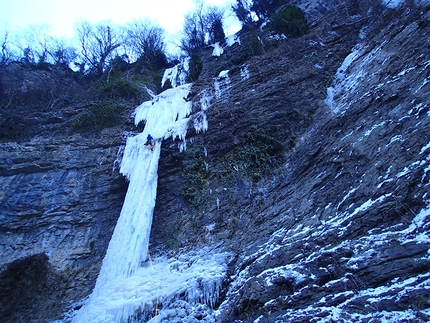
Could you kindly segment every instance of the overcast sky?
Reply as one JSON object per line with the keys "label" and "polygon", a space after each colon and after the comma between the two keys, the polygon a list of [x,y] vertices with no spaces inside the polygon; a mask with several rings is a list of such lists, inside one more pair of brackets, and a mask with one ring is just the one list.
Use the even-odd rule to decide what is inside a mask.
{"label": "overcast sky", "polygon": [[[70,1],[66,0],[0,0],[0,30],[6,29],[12,32],[16,30],[26,28],[30,25],[35,25],[46,24],[51,26],[51,35],[56,36],[63,36],[67,38],[72,38],[74,34],[74,24],[83,18],[93,24],[105,20],[111,20],[115,23],[121,25],[131,20],[148,17],[155,21],[169,33],[174,33],[182,29],[184,14],[193,9],[193,0],[74,0]],[[205,3],[209,5],[221,5],[235,3],[235,0],[206,0]]]}

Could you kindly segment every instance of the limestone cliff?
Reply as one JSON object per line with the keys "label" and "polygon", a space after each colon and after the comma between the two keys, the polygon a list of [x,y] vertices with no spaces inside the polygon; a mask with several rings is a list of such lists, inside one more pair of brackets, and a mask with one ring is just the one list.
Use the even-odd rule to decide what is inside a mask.
{"label": "limestone cliff", "polygon": [[[85,88],[92,85],[76,78],[73,74],[60,68],[40,69],[29,68],[18,62],[0,70],[3,108],[0,123],[0,230],[1,304],[0,315],[2,321],[17,322],[37,322],[53,320],[61,314],[70,299],[81,299],[91,292],[123,202],[127,186],[125,179],[118,172],[118,160],[124,144],[124,131],[131,127],[126,119],[115,128],[107,128],[97,133],[81,133],[73,129],[72,124],[86,109],[92,97]],[[14,111],[7,107],[7,103],[14,102]],[[135,107],[131,106],[126,113]]]}
{"label": "limestone cliff", "polygon": [[[408,4],[396,9],[376,8],[368,1],[295,1],[308,12],[311,24],[309,33],[300,38],[276,40],[267,31],[242,31],[238,36],[242,41],[227,47],[221,56],[211,56],[212,47],[202,52],[203,70],[192,88],[193,118],[199,118],[204,108],[209,130],[203,133],[188,132],[186,152],[180,153],[176,142],[163,142],[159,168],[159,183],[151,237],[151,253],[175,256],[186,250],[208,246],[232,253],[215,314],[205,317],[192,309],[183,309],[182,322],[314,322],[429,321],[429,218],[428,203],[430,135],[429,124],[429,13],[427,7]],[[8,121],[17,134],[31,125],[35,131],[13,138],[2,138],[0,173],[0,243],[3,271],[0,275],[4,286],[1,315],[9,322],[49,322],[60,317],[70,300],[78,300],[91,292],[127,187],[115,164],[123,143],[123,131],[133,128],[128,122],[94,135],[77,134],[66,127],[73,119],[73,106],[56,112],[40,112]],[[238,61],[243,46],[257,35],[267,41],[257,56]],[[10,286],[26,292],[22,299]]]}
{"label": "limestone cliff", "polygon": [[[215,94],[207,109],[209,129],[205,134],[190,135],[187,151],[180,155],[173,146],[165,150],[160,167],[160,183],[152,236],[153,242],[169,249],[188,248],[193,244],[218,246],[235,252],[218,309],[217,322],[365,322],[376,320],[423,322],[429,320],[429,246],[428,233],[429,137],[428,86],[429,60],[429,14],[425,8],[415,9],[406,6],[398,10],[388,10],[367,19],[360,8],[351,8],[348,15],[337,14],[324,17],[307,36],[280,44],[276,49],[229,70],[228,75],[198,82],[194,86],[194,102],[196,107],[206,104],[207,93]],[[181,197],[185,193],[188,200],[188,210]],[[173,187],[182,187],[182,192],[174,193]]]}

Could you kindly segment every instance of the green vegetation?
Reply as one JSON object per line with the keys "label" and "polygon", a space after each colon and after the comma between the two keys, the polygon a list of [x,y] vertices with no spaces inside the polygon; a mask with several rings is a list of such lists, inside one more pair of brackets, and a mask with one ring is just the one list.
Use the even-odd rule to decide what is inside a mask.
{"label": "green vegetation", "polygon": [[220,179],[223,185],[229,186],[235,183],[237,176],[239,175],[252,181],[258,181],[264,176],[271,173],[284,162],[284,145],[275,138],[268,135],[261,128],[253,127],[244,137],[241,143],[239,144],[224,157],[221,162],[221,167],[219,171]]}
{"label": "green vegetation", "polygon": [[210,181],[214,179],[214,175],[218,177],[219,183],[224,187],[230,187],[235,186],[238,176],[254,182],[258,181],[264,176],[271,174],[280,166],[284,163],[285,159],[284,153],[285,149],[283,144],[275,138],[269,135],[262,129],[255,126],[250,129],[243,137],[241,141],[229,152],[219,160],[218,165],[213,168],[211,172],[207,171],[203,156],[189,153],[184,162],[184,168],[182,172],[184,181],[183,185],[180,189],[181,194],[191,210],[202,209],[208,205],[210,198]]}
{"label": "green vegetation", "polygon": [[140,97],[143,95],[143,90],[136,85],[138,84],[133,83],[128,80],[124,79],[117,79],[111,82],[102,84],[99,89],[101,98],[112,99],[132,99]]}
{"label": "green vegetation", "polygon": [[189,165],[185,166],[183,171],[184,181],[184,186],[180,188],[180,192],[191,209],[196,209],[205,206],[207,202],[209,194],[209,173],[207,172],[203,157],[193,156],[189,159]]}
{"label": "green vegetation", "polygon": [[73,121],[72,126],[77,131],[84,133],[99,131],[105,128],[111,127],[117,125],[124,116],[124,112],[122,107],[110,101],[105,101],[95,104],[89,105],[87,109],[83,112]]}
{"label": "green vegetation", "polygon": [[249,57],[261,55],[264,53],[264,44],[261,39],[261,37],[256,33],[258,32],[255,32],[248,35],[243,39],[242,44],[244,51]]}
{"label": "green vegetation", "polygon": [[293,36],[300,36],[304,34],[308,31],[308,26],[306,17],[304,12],[299,8],[295,6],[287,6],[276,14],[271,20],[270,26],[275,32],[279,33],[283,33],[287,35]]}
{"label": "green vegetation", "polygon": [[103,100],[125,100],[133,104],[137,104],[141,102],[145,99],[149,99],[149,95],[144,91],[141,85],[141,82],[137,82],[129,79],[125,77],[118,71],[112,71],[114,72],[105,75],[95,84],[95,89],[98,94],[99,98]]}
{"label": "green vegetation", "polygon": [[93,103],[85,107],[84,109],[72,123],[72,128],[82,133],[95,132],[99,131],[103,129],[117,125],[121,121],[124,116],[124,106],[135,106],[146,100],[150,99],[149,94],[143,89],[142,84],[144,84],[144,76],[124,77],[125,72],[114,70],[104,74],[95,84],[92,91],[98,99]]}

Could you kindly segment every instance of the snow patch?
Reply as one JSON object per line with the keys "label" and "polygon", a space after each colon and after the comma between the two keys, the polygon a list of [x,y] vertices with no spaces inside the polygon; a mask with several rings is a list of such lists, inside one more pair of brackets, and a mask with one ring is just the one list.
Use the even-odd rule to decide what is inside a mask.
{"label": "snow patch", "polygon": [[250,78],[249,67],[249,63],[248,65],[242,66],[241,65],[240,72],[240,73],[242,80],[246,80]]}
{"label": "snow patch", "polygon": [[391,138],[389,143],[385,146],[387,148],[388,147],[395,142],[404,142],[404,137],[403,139],[402,135],[397,135]]}
{"label": "snow patch", "polygon": [[295,285],[299,284],[305,280],[306,276],[301,273],[297,270],[299,266],[295,265],[287,265],[265,270],[256,277],[263,277],[266,284],[266,286],[270,286],[274,284],[280,280],[286,281],[288,280]]}
{"label": "snow patch", "polygon": [[209,94],[208,90],[204,90],[202,93],[201,97],[199,101],[201,106],[201,110],[204,111],[206,111],[211,105],[212,95]]}
{"label": "snow patch", "polygon": [[224,70],[220,72],[218,76],[218,78],[222,79],[223,78],[228,78],[228,74],[229,70]]}
{"label": "snow patch", "polygon": [[336,72],[333,85],[327,89],[327,96],[324,102],[329,106],[333,113],[338,113],[342,110],[343,106],[340,105],[338,101],[338,97],[344,90],[346,88],[353,90],[356,84],[356,78],[354,74],[351,74],[347,76],[346,72],[353,62],[357,60],[364,52],[364,48],[360,45],[356,45],[353,49],[351,53],[346,57],[342,64]]}
{"label": "snow patch", "polygon": [[213,48],[212,56],[217,56],[217,57],[221,56],[224,52],[224,50],[221,45],[220,45],[218,41],[217,43],[211,45],[214,49]]}
{"label": "snow patch", "polygon": [[430,148],[430,142],[421,149],[419,154],[423,154],[426,150]]}
{"label": "snow patch", "polygon": [[228,74],[229,70],[225,70],[220,72],[218,78],[215,79],[214,83],[215,97],[218,99],[223,98],[224,101],[227,101],[229,97],[226,92],[230,89],[230,84],[231,82]]}
{"label": "snow patch", "polygon": [[241,42],[239,36],[236,34],[235,34],[228,36],[226,39],[227,46],[229,46],[229,47],[236,43],[238,43],[240,46]]}
{"label": "snow patch", "polygon": [[372,131],[378,127],[380,127],[384,125],[385,125],[385,121],[384,121],[380,123],[372,126],[373,127],[365,132],[365,136],[369,136],[372,132]]}
{"label": "snow patch", "polygon": [[[383,202],[386,198],[392,195],[392,193],[381,196],[374,200],[370,199],[365,202],[358,207],[354,209],[353,213],[347,213],[349,212],[342,213],[342,217],[338,214],[331,219],[326,222],[332,228],[337,228],[337,232],[338,236],[342,236],[343,234],[348,228],[352,224],[351,219],[359,213],[365,212],[376,204]],[[349,209],[350,207],[346,208]]]}

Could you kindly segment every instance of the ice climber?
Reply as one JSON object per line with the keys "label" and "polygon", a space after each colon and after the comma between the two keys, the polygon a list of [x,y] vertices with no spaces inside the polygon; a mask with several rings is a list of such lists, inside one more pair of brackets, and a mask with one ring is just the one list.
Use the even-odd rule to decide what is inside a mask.
{"label": "ice climber", "polygon": [[149,147],[151,150],[152,151],[154,147],[154,143],[153,139],[154,140],[152,136],[149,134],[148,134],[146,143],[143,145],[148,146],[149,146]]}

